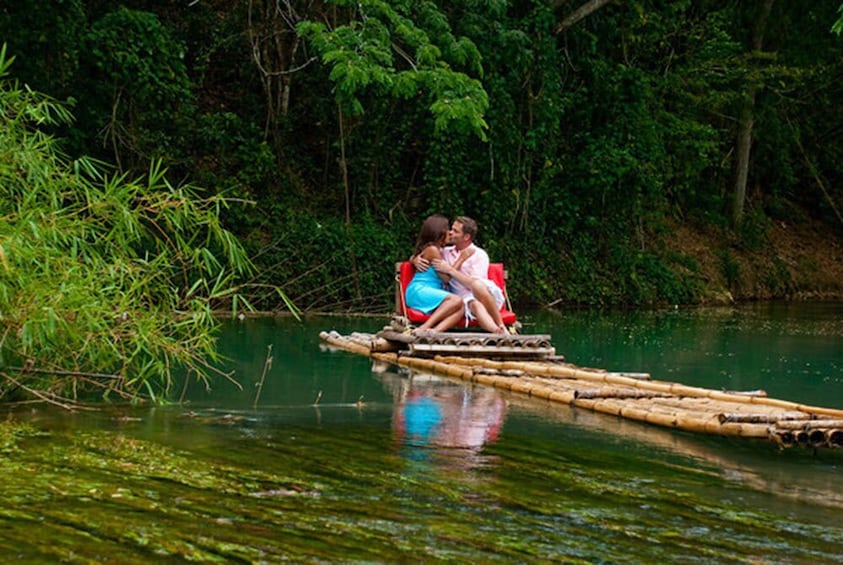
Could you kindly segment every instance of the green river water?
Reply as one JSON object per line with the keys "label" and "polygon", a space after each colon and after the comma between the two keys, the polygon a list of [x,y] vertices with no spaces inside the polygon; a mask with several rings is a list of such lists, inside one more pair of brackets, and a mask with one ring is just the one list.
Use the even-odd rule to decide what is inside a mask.
{"label": "green river water", "polygon": [[[389,367],[373,366],[367,358],[325,348],[317,335],[323,330],[377,332],[386,318],[318,317],[299,322],[289,319],[258,319],[226,324],[220,344],[243,390],[222,380],[209,389],[194,381],[184,392],[184,402],[161,406],[110,406],[72,413],[39,404],[7,408],[0,443],[0,554],[5,562],[52,563],[280,562],[621,563],[830,563],[843,561],[843,451],[780,450],[770,442],[697,435],[659,428]],[[737,308],[625,313],[570,312],[523,315],[525,333],[549,333],[558,352],[577,365],[652,374],[653,378],[718,389],[763,390],[773,397],[843,409],[843,303],[754,304]]]}

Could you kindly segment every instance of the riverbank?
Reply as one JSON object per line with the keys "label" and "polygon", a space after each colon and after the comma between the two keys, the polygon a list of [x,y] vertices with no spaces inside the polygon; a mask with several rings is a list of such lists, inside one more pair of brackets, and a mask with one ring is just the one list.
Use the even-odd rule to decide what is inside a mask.
{"label": "riverbank", "polygon": [[[526,265],[523,255],[502,252],[490,246],[492,256],[505,262],[509,272],[509,293],[516,311],[551,308],[558,309],[616,307],[649,309],[675,305],[702,306],[773,300],[843,300],[843,231],[809,218],[795,208],[787,221],[755,218],[740,234],[724,226],[701,225],[671,218],[643,238],[651,268],[640,271],[630,266],[640,249],[629,244],[612,257],[585,254],[574,256],[575,245],[554,244],[568,252],[546,248]],[[328,253],[323,242],[319,241],[289,252],[289,263],[297,266],[282,276],[268,263],[262,265],[267,279],[280,285],[292,302],[306,314],[350,316],[388,316],[394,305],[393,262],[402,254],[390,248],[358,262],[357,270],[360,292],[356,292],[351,267],[336,267],[345,261],[344,256],[331,256],[329,269],[313,263]],[[289,313],[285,304],[274,296],[269,302],[253,301],[261,312],[247,316]],[[397,238],[384,232],[377,237]],[[635,295],[630,290],[645,289]]]}
{"label": "riverbank", "polygon": [[684,224],[677,224],[665,242],[668,252],[691,258],[697,266],[696,275],[700,277],[705,288],[703,304],[715,304],[776,299],[799,300],[843,300],[843,239],[827,225],[808,219],[791,221],[770,221],[763,232],[743,241],[716,229],[703,230]]}

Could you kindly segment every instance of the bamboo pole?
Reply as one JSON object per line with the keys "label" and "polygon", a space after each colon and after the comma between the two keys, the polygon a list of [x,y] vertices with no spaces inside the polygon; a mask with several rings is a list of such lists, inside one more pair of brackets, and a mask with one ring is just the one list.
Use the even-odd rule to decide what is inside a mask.
{"label": "bamboo pole", "polygon": [[818,447],[822,446],[826,444],[826,435],[824,430],[817,429],[813,429],[808,431],[808,444],[813,447]]}
{"label": "bamboo pole", "polygon": [[[504,386],[497,376],[483,375],[483,380],[494,386],[515,392],[524,392],[537,397],[565,403],[599,412],[646,422],[666,427],[674,427],[704,433],[761,438],[769,436],[767,421],[720,421],[720,414],[701,416],[699,411],[683,409],[666,412],[607,402],[597,402],[589,398],[578,398],[578,391],[560,392],[539,391],[537,387],[514,387],[508,380]],[[629,386],[670,393],[674,401],[682,402],[683,398],[677,392],[692,392],[688,397],[704,401],[717,401],[721,403],[746,404],[758,404],[752,401],[765,397],[731,394],[669,383],[640,381],[636,379],[630,379]],[[480,359],[471,359],[436,356],[436,360],[445,363],[456,362],[462,365],[507,370],[519,370],[532,373],[535,367],[528,362],[507,361],[503,362]],[[604,382],[615,379],[618,375],[584,371],[568,368],[547,371],[551,374],[571,374],[580,377],[585,374],[589,382]],[[810,444],[808,434],[800,435],[795,436],[800,443]],[[802,406],[791,402],[780,402],[787,407]],[[671,400],[659,397],[652,400],[658,401]],[[798,410],[800,416],[808,417]]]}
{"label": "bamboo pole", "polygon": [[573,399],[571,404],[578,407],[587,408],[599,412],[673,428],[677,428],[701,433],[747,437],[768,437],[767,425],[746,423],[720,423],[715,414],[703,414],[686,410],[661,410],[641,407],[608,399],[597,400],[589,399]]}
{"label": "bamboo pole", "polygon": [[772,428],[768,430],[769,438],[778,444],[780,448],[786,448],[794,446],[797,443],[793,432],[788,430],[777,430]]}
{"label": "bamboo pole", "polygon": [[582,390],[578,389],[575,393],[575,398],[605,398],[628,399],[647,399],[659,396],[665,396],[664,393],[656,393],[649,391],[616,387],[603,387],[595,389]]}
{"label": "bamboo pole", "polygon": [[510,383],[508,388],[511,392],[529,395],[532,395],[532,391],[537,388],[536,386],[531,384],[527,382],[522,382],[517,380],[517,379]]}
{"label": "bamboo pole", "polygon": [[495,386],[496,381],[496,377],[489,375],[479,374],[477,375],[473,375],[471,380],[476,383],[485,385],[490,386]]}
{"label": "bamboo pole", "polygon": [[396,365],[400,365],[398,359],[398,354],[393,352],[378,352],[376,353],[372,353],[371,357],[379,361]]}
{"label": "bamboo pole", "polygon": [[370,356],[370,348],[345,338],[334,332],[330,333],[322,331],[319,336],[330,345],[355,353],[367,356]]}
{"label": "bamboo pole", "polygon": [[766,423],[770,424],[777,423],[784,421],[800,421],[804,426],[804,421],[811,417],[809,415],[801,412],[790,412],[782,414],[772,412],[764,414],[752,413],[722,413],[718,414],[718,418],[721,423],[732,422],[759,423]]}
{"label": "bamboo pole", "polygon": [[721,420],[729,420],[735,422],[745,421],[750,423],[754,419],[760,420],[764,417],[770,416],[772,420],[768,423],[780,420],[810,419],[812,416],[806,412],[778,409],[771,407],[757,406],[713,399],[697,397],[663,396],[655,396],[648,401],[654,406],[679,407],[685,409],[717,414]]}
{"label": "bamboo pole", "polygon": [[805,421],[781,421],[777,423],[777,427],[781,429],[802,430],[808,431],[813,429],[824,428],[828,428],[843,429],[843,420],[826,420],[812,419]]}
{"label": "bamboo pole", "polygon": [[574,400],[574,395],[572,391],[551,391],[547,398],[552,401],[567,404],[572,404]]}

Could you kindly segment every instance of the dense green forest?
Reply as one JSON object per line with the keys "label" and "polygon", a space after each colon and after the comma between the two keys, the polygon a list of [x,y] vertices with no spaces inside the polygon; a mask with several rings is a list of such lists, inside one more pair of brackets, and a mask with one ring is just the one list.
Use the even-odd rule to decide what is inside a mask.
{"label": "dense green forest", "polygon": [[[235,203],[221,211],[224,225],[238,236],[256,267],[245,291],[258,310],[284,310],[276,285],[303,310],[384,312],[391,306],[394,262],[408,256],[421,220],[430,213],[473,215],[481,225],[478,242],[510,268],[510,291],[517,303],[568,305],[638,305],[702,303],[716,295],[789,297],[808,288],[793,273],[824,270],[816,261],[793,265],[768,250],[774,229],[819,224],[818,242],[843,235],[843,38],[832,32],[840,2],[808,0],[557,0],[535,1],[473,0],[275,0],[173,0],[112,2],[100,0],[6,0],[0,8],[0,39],[15,58],[9,73],[28,87],[66,103],[76,121],[47,126],[68,156],[90,155],[131,176],[148,172],[152,163],[163,163],[174,185],[188,182]],[[710,262],[705,265],[683,236],[705,234]],[[757,256],[765,276],[750,284],[741,258]]]}

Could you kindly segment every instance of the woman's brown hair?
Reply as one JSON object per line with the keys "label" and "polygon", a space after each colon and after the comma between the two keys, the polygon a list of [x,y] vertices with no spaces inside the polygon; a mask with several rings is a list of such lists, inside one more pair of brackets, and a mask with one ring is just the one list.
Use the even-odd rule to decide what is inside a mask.
{"label": "woman's brown hair", "polygon": [[449,230],[450,224],[448,218],[440,214],[435,214],[426,218],[422,226],[417,239],[415,250],[416,254],[421,253],[428,245],[436,243],[443,244]]}

